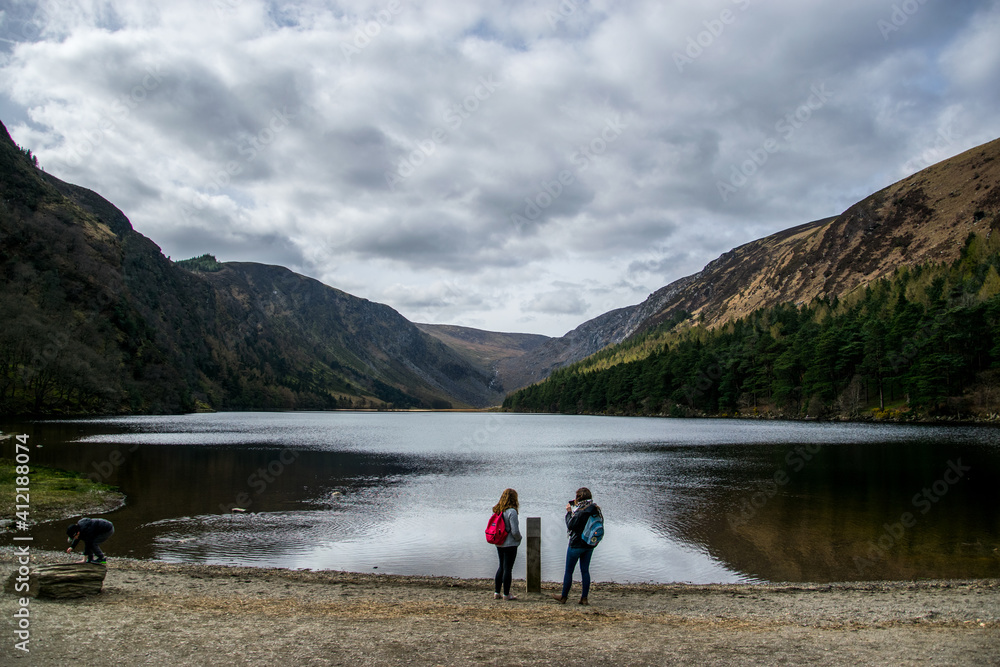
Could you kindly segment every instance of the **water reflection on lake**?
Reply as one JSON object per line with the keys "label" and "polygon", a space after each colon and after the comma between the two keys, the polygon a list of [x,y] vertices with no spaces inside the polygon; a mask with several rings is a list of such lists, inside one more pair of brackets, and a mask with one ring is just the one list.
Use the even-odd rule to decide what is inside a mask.
{"label": "water reflection on lake", "polygon": [[[2,429],[32,434],[32,462],[89,473],[122,487],[129,504],[111,515],[117,532],[105,550],[108,554],[176,561],[473,577],[492,576],[497,555],[482,535],[491,507],[507,485],[519,490],[522,516],[542,517],[543,580],[560,580],[566,540],[562,519],[564,505],[578,486],[589,486],[605,514],[608,532],[591,565],[595,580],[672,582],[819,581],[1000,576],[1000,430],[992,428],[690,420],[469,413],[236,413],[9,424]],[[63,524],[35,527],[36,546],[64,549]],[[524,577],[523,546],[514,573]],[[1,451],[9,457],[14,446],[6,440]],[[230,513],[234,505],[249,512]]]}

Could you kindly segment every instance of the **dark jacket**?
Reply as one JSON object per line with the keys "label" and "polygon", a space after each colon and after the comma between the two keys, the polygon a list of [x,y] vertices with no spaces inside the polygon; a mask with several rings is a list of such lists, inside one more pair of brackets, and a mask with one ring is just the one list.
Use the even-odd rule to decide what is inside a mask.
{"label": "dark jacket", "polygon": [[79,537],[72,542],[71,548],[75,548],[79,541],[83,541],[86,545],[93,541],[95,537],[108,533],[113,532],[114,528],[112,523],[108,520],[99,518],[95,519],[83,518],[76,522],[80,530]]}
{"label": "dark jacket", "polygon": [[594,548],[594,546],[589,544],[580,537],[590,516],[597,514],[603,518],[600,508],[596,504],[592,503],[576,512],[570,511],[566,513],[565,519],[570,541],[569,546],[572,548]]}

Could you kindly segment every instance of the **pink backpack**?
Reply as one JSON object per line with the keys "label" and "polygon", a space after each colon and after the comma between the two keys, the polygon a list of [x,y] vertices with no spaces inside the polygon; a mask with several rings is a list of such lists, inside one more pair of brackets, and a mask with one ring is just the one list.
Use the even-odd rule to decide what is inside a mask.
{"label": "pink backpack", "polygon": [[489,520],[485,533],[487,542],[496,545],[502,545],[507,538],[508,534],[502,514],[493,514]]}

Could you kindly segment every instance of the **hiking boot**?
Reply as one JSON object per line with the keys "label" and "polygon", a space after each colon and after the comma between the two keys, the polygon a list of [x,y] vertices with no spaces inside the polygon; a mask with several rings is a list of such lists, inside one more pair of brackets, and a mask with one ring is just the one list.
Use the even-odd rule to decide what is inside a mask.
{"label": "hiking boot", "polygon": [[568,599],[564,596],[556,594],[552,594],[551,597],[555,600],[562,604],[565,604],[567,600]]}
{"label": "hiking boot", "polygon": [[589,605],[588,599],[586,597],[582,597],[579,602],[580,605]]}

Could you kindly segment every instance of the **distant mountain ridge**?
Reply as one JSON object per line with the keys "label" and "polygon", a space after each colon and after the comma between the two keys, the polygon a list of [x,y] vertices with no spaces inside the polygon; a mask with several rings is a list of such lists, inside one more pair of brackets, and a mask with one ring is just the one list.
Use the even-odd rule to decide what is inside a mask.
{"label": "distant mountain ridge", "polygon": [[501,369],[510,367],[522,356],[535,350],[552,339],[548,336],[533,334],[501,333],[451,325],[429,324],[416,324],[417,327],[465,356],[473,365],[486,370],[491,374],[490,388],[503,393],[520,387],[530,382],[509,372],[504,373]]}
{"label": "distant mountain ridge", "polygon": [[501,360],[498,365],[499,378],[503,384],[511,389],[519,388],[546,378],[554,370],[580,360],[609,346],[627,339],[667,308],[689,285],[694,277],[687,277],[674,282],[651,295],[646,301],[636,305],[612,310],[586,322],[561,337],[550,339],[522,355]]}

